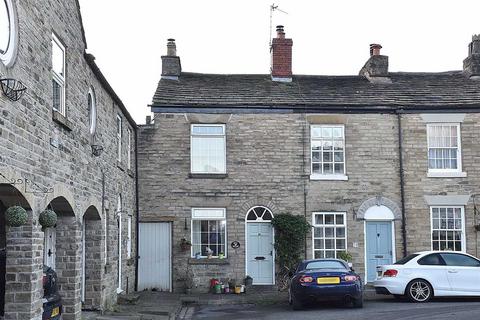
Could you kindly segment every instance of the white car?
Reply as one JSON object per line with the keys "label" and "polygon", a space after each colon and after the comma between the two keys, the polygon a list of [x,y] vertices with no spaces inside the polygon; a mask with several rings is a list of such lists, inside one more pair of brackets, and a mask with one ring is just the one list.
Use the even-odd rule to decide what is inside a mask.
{"label": "white car", "polygon": [[412,254],[398,261],[392,265],[386,265],[377,267],[377,278],[374,282],[374,286],[377,293],[382,294],[391,294],[398,298],[402,297],[406,297],[413,302],[427,302],[434,296],[480,296],[480,260],[468,254],[458,252],[446,251],[427,251]]}

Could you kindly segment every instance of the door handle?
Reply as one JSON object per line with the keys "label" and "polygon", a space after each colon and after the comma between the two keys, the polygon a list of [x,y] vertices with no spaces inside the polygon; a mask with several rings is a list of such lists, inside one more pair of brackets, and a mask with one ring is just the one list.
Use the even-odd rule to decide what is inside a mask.
{"label": "door handle", "polygon": [[448,273],[458,273],[458,271],[456,270],[448,270]]}
{"label": "door handle", "polygon": [[253,259],[257,260],[265,260],[265,257],[261,256],[258,256]]}

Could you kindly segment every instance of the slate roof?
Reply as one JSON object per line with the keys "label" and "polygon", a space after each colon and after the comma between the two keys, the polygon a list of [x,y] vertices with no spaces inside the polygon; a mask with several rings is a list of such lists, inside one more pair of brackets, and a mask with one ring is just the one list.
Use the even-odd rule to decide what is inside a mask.
{"label": "slate roof", "polygon": [[369,108],[373,110],[399,108],[449,108],[453,107],[480,108],[480,81],[470,80],[460,71],[437,73],[388,73],[392,83],[386,84],[372,83],[362,76],[324,76],[294,75],[291,83],[285,83],[272,81],[270,75],[229,75],[190,73],[183,72],[177,80],[161,79],[153,99],[152,107],[198,107],[213,108],[228,107],[254,108],[258,106],[269,106],[275,108],[360,108]]}

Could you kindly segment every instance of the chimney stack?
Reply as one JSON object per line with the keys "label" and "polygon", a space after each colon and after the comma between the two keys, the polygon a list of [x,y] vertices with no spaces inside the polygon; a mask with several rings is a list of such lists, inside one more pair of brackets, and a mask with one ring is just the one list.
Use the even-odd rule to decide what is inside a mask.
{"label": "chimney stack", "polygon": [[469,49],[468,56],[463,62],[463,66],[464,72],[466,76],[472,79],[480,79],[480,35],[472,35],[472,41],[469,45]]}
{"label": "chimney stack", "polygon": [[162,57],[162,78],[164,79],[177,80],[181,73],[181,66],[180,57],[177,56],[176,52],[176,48],[175,39],[169,38],[167,44],[167,55]]}
{"label": "chimney stack", "polygon": [[280,25],[276,27],[277,34],[276,38],[272,39],[271,52],[271,76],[273,81],[288,82],[292,82],[292,47],[293,43],[292,39],[286,38],[285,37],[284,27]]}
{"label": "chimney stack", "polygon": [[367,78],[370,82],[375,83],[389,83],[391,82],[388,76],[388,56],[383,55],[379,54],[382,47],[380,44],[370,44],[370,57],[361,70],[360,69],[359,75]]}

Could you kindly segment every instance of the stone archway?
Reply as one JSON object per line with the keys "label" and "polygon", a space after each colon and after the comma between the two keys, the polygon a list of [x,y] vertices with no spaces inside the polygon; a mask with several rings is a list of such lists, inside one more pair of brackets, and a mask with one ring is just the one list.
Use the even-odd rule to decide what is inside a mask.
{"label": "stone archway", "polygon": [[[44,261],[49,264],[53,263],[53,267],[57,274],[58,278],[59,289],[63,302],[63,319],[76,319],[81,311],[81,299],[80,295],[81,285],[81,230],[72,206],[68,200],[62,196],[58,196],[49,203],[47,208],[56,212],[57,216],[57,223],[55,227],[44,230],[45,234],[45,242]],[[50,257],[53,253],[54,257]]]}
{"label": "stone archway", "polygon": [[[25,318],[34,319],[41,318],[43,290],[41,283],[42,275],[42,264],[37,257],[42,253],[43,247],[42,240],[39,226],[32,221],[32,207],[24,195],[12,184],[0,184],[0,247],[1,251],[0,266],[0,318],[4,318],[12,319],[21,317]],[[20,206],[27,210],[28,216],[28,221],[26,225],[19,227],[10,227],[5,225],[5,212],[7,208],[13,206]],[[20,299],[16,299],[17,294],[23,297]]]}
{"label": "stone archway", "polygon": [[92,205],[86,211],[83,216],[82,223],[82,281],[81,283],[82,309],[87,310],[101,310],[101,290],[102,267],[104,259],[103,256],[102,244],[104,243],[104,239],[102,229],[101,217],[97,208]]}

